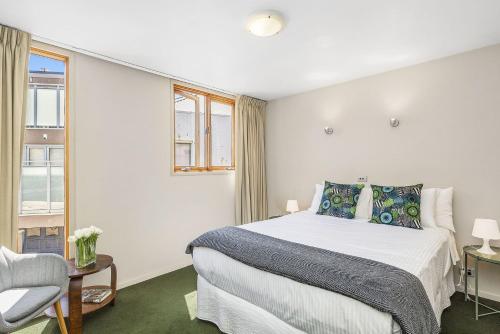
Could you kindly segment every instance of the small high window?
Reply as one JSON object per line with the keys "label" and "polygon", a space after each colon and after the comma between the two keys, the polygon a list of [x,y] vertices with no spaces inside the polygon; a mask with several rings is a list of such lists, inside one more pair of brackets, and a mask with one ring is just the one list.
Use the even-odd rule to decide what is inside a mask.
{"label": "small high window", "polygon": [[174,172],[229,170],[234,170],[234,100],[226,97],[208,92],[179,85],[174,85],[175,126],[174,133],[175,148],[174,153]]}

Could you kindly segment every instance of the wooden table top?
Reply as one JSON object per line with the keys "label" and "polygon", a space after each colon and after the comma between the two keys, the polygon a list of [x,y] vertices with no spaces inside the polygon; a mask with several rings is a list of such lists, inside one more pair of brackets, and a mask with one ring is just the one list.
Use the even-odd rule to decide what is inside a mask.
{"label": "wooden table top", "polygon": [[111,266],[113,262],[113,258],[111,256],[102,254],[97,254],[96,257],[96,263],[95,263],[84,268],[75,268],[75,259],[66,260],[69,268],[69,278],[76,278],[81,277],[99,272],[104,270]]}

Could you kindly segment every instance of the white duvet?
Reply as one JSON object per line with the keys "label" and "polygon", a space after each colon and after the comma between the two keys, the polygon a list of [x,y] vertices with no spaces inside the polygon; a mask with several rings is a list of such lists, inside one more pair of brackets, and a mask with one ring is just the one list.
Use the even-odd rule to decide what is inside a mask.
{"label": "white duvet", "polygon": [[[242,228],[281,239],[370,259],[401,268],[417,276],[423,284],[439,323],[443,309],[450,305],[449,298],[454,291],[452,279],[449,245],[449,231],[439,228],[430,228],[422,230],[374,224],[361,220],[349,220],[319,215],[306,211],[275,219],[246,225]],[[401,330],[389,314],[381,312],[354,299],[332,292],[297,282],[287,278],[259,270],[232,259],[214,250],[206,248],[194,248],[193,260],[196,271],[210,284],[263,309],[294,328],[307,333],[396,333]]]}

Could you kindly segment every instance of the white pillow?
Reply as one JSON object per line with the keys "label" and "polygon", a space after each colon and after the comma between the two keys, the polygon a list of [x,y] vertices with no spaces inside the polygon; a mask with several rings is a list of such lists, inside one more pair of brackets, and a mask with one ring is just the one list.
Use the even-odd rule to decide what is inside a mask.
{"label": "white pillow", "polygon": [[460,261],[460,256],[457,249],[456,242],[454,235],[452,231],[448,231],[449,248],[452,260],[454,265],[459,261]]}
{"label": "white pillow", "polygon": [[318,210],[321,203],[321,201],[324,189],[324,184],[316,184],[315,187],[315,193],[312,200],[311,205],[308,210],[309,211],[316,213],[317,213]]}
{"label": "white pillow", "polygon": [[421,195],[420,209],[422,226],[425,227],[433,227],[433,228],[437,227],[435,216],[436,208],[437,188],[428,188],[422,190]]}
{"label": "white pillow", "polygon": [[437,225],[441,227],[445,228],[451,231],[455,232],[453,221],[452,203],[453,199],[453,187],[443,189],[436,189],[437,196],[436,203],[436,212],[435,216]]}
{"label": "white pillow", "polygon": [[370,185],[365,185],[360,194],[357,205],[355,215],[355,219],[365,219],[370,220],[372,216],[373,200],[373,192]]}

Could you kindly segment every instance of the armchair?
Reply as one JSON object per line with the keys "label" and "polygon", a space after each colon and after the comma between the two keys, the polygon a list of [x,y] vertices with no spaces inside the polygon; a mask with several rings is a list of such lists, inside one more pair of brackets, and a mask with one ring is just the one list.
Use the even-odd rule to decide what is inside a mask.
{"label": "armchair", "polygon": [[8,333],[17,329],[53,304],[55,308],[60,329],[63,334],[68,334],[59,300],[63,294],[67,291],[69,282],[67,262],[60,256],[55,254],[16,254],[4,247],[0,247],[0,333]]}

